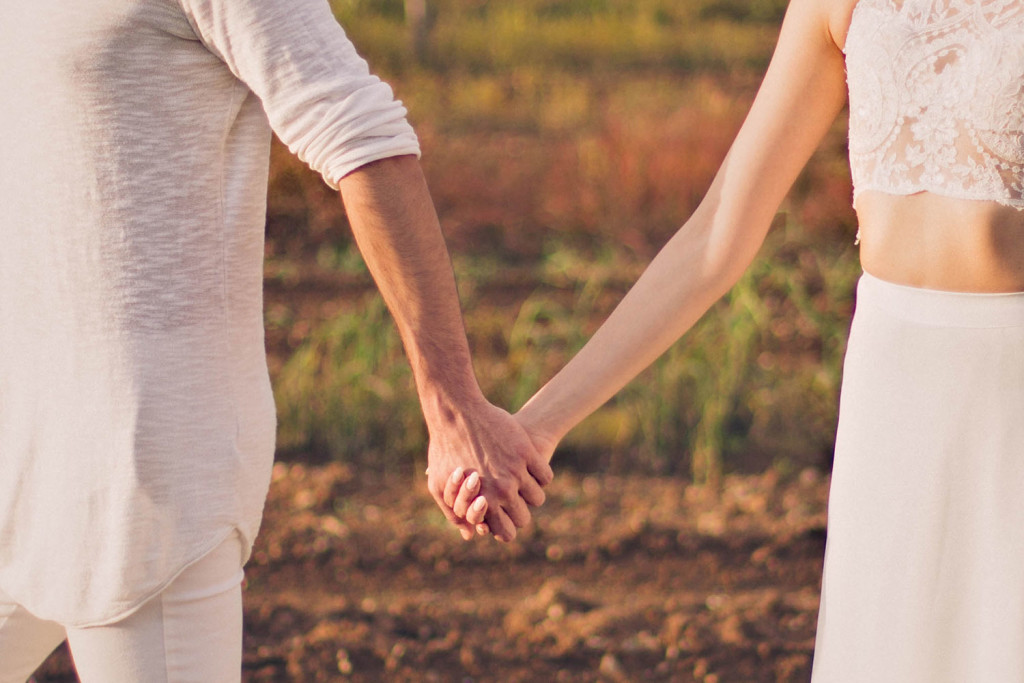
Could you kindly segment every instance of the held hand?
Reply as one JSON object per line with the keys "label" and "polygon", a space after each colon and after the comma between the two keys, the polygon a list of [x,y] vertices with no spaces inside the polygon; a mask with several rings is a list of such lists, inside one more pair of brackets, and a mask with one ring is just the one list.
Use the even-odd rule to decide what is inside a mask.
{"label": "held hand", "polygon": [[[541,505],[545,499],[542,488],[552,481],[553,474],[545,456],[539,452],[518,422],[507,412],[485,402],[459,413],[449,411],[443,419],[429,425],[431,438],[428,453],[428,488],[446,517],[461,530],[465,539],[472,536],[475,524],[467,519],[478,520],[482,510],[470,507],[477,480],[486,505],[482,512],[484,521],[498,540],[510,541],[516,536],[516,529],[528,524],[531,517],[528,505]],[[471,488],[461,496],[452,496],[450,504],[445,501],[445,490],[453,472],[460,466],[466,479],[475,478]]]}
{"label": "held hand", "polygon": [[[477,533],[485,536],[490,530],[485,518],[488,507],[486,497],[479,495],[480,479],[476,472],[467,473],[461,467],[454,470],[446,482],[443,496],[445,503],[452,511],[457,518],[475,526]],[[539,430],[528,427],[528,422],[521,413],[513,416],[527,432],[532,444],[545,462],[549,462],[556,444],[556,440],[541,436]],[[472,538],[472,532],[460,525],[460,532],[467,541]]]}
{"label": "held hand", "polygon": [[[489,527],[485,521],[488,504],[486,498],[479,494],[480,488],[480,479],[478,473],[474,472],[467,476],[462,468],[458,467],[446,481],[443,496],[444,502],[454,513],[456,518],[463,519],[470,525],[475,526],[478,535],[488,535]],[[460,527],[460,532],[467,541],[473,538],[472,530]]]}

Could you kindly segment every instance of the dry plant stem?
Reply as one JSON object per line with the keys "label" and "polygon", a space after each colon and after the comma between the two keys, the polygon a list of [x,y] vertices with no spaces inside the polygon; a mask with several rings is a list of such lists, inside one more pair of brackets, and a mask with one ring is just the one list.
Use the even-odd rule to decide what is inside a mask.
{"label": "dry plant stem", "polygon": [[529,401],[517,416],[534,438],[553,444],[650,364],[699,319],[702,314],[736,282],[755,257],[781,201],[842,107],[846,93],[843,55],[832,36],[849,24],[849,14],[842,1],[794,0],[782,27],[779,44],[757,97],[707,195],[693,215],[661,251],[635,285],[582,351]]}
{"label": "dry plant stem", "polygon": [[[410,363],[430,436],[428,488],[447,518],[469,536],[473,527],[453,514],[442,498],[445,481],[456,466],[481,473],[481,493],[489,499],[487,521],[498,537],[508,541],[515,536],[515,529],[529,523],[530,515],[526,502],[544,498],[539,488],[550,481],[550,468],[537,455],[525,433],[507,413],[486,402],[474,375],[449,256],[419,163],[414,157],[398,157],[370,163],[344,178],[339,185],[358,246],[394,318]],[[528,465],[532,462],[541,475],[535,480]]]}

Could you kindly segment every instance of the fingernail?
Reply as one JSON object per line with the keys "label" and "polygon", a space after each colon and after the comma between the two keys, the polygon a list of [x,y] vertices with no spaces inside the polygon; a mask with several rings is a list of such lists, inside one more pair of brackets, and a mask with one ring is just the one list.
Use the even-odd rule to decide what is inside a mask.
{"label": "fingernail", "polygon": [[471,489],[477,488],[479,484],[479,477],[478,473],[474,471],[469,476],[466,482],[466,486]]}
{"label": "fingernail", "polygon": [[486,498],[480,497],[473,502],[471,508],[478,512],[481,511],[485,508],[486,504]]}
{"label": "fingernail", "polygon": [[452,483],[457,484],[463,479],[464,471],[462,467],[456,467],[451,475],[451,479]]}

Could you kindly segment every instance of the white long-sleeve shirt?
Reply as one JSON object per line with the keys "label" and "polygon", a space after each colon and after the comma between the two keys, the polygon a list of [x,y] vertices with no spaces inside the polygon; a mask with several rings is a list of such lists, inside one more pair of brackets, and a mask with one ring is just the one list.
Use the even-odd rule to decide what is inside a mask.
{"label": "white long-sleeve shirt", "polygon": [[270,129],[333,185],[347,173],[375,159],[419,152],[417,140],[390,88],[371,75],[331,15],[325,0],[34,0],[0,3],[0,319],[0,588],[37,616],[72,626],[99,625],[125,617],[236,529],[250,547],[259,525],[272,461],[275,421],[264,353],[261,274]]}

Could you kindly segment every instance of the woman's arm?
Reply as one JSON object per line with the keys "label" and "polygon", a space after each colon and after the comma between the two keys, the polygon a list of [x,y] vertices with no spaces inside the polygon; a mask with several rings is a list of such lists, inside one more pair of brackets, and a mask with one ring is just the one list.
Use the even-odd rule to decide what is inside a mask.
{"label": "woman's arm", "polygon": [[604,324],[578,354],[526,404],[516,416],[549,457],[556,443],[574,426],[599,407],[666,350],[733,286],[753,259],[784,196],[843,106],[846,95],[844,60],[835,35],[845,35],[852,6],[851,0],[793,0],[782,26],[779,42],[764,80],[747,117],[708,192],[694,214],[668,242]]}

